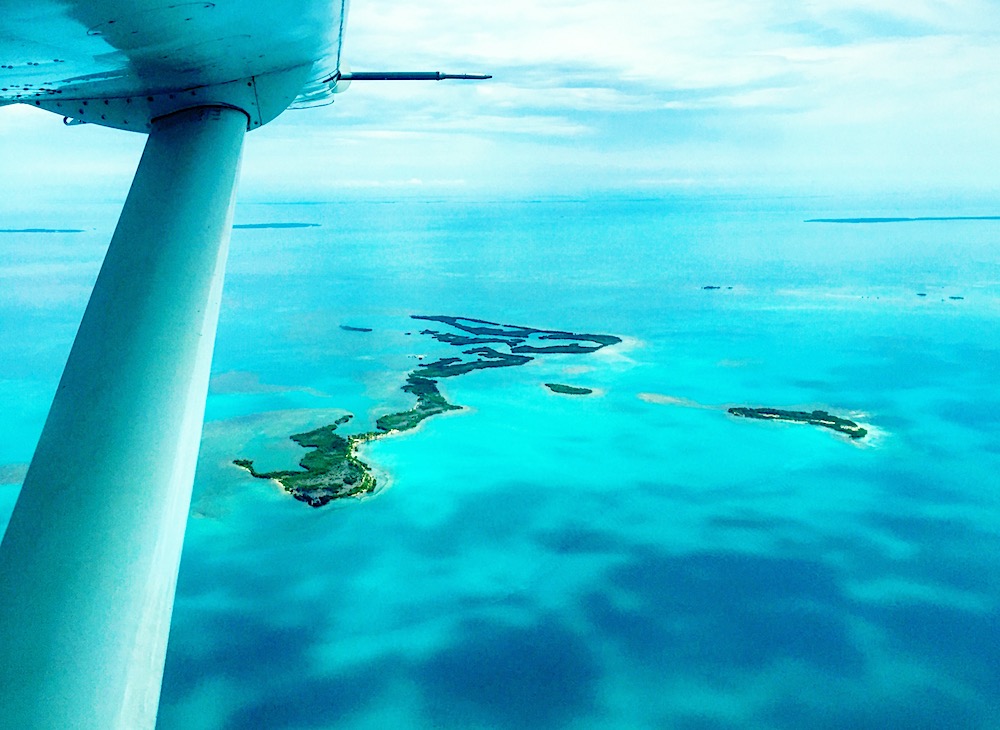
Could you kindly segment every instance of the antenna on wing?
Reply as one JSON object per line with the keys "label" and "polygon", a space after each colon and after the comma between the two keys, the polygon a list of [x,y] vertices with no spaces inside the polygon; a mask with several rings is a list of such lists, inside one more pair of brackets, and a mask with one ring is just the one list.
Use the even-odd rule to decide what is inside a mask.
{"label": "antenna on wing", "polygon": [[347,90],[353,81],[431,81],[454,80],[486,80],[494,77],[489,74],[459,74],[436,71],[352,71],[346,62],[340,61],[338,69],[316,82],[311,83],[301,92],[296,102],[292,104],[293,108],[302,108],[332,103],[331,94],[338,94]]}
{"label": "antenna on wing", "polygon": [[484,80],[492,78],[492,75],[480,74],[451,74],[438,71],[428,72],[392,71],[368,72],[347,72],[343,73],[339,71],[324,81],[328,83],[335,83],[341,81],[436,81],[453,79],[468,80]]}

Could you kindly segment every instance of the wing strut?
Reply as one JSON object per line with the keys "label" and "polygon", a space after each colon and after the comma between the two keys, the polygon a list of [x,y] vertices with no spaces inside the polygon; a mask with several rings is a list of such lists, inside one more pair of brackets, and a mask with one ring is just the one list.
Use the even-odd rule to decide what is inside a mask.
{"label": "wing strut", "polygon": [[141,730],[154,727],[175,586],[201,431],[233,211],[234,193],[248,115],[235,108],[203,106],[156,119],[73,347],[0,550],[0,727],[26,730],[64,728]]}

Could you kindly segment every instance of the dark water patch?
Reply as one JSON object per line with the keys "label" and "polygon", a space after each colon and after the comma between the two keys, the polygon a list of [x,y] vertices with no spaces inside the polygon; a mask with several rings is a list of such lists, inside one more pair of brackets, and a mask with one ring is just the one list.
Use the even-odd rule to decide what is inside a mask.
{"label": "dark water patch", "polygon": [[465,495],[455,502],[455,508],[446,522],[427,529],[413,536],[413,547],[425,556],[438,557],[449,557],[482,544],[498,545],[521,540],[531,529],[533,514],[546,514],[554,497],[538,490],[537,485],[512,483],[493,490]]}
{"label": "dark water patch", "polygon": [[967,519],[947,519],[917,515],[880,514],[871,516],[870,521],[876,528],[891,534],[893,538],[904,541],[914,548],[913,554],[904,559],[895,559],[882,566],[882,570],[890,574],[905,577],[918,583],[939,585],[996,599],[1000,593],[1000,566],[993,553],[995,537]]}
{"label": "dark water patch", "polygon": [[[747,485],[759,484],[760,478],[754,475],[748,475],[747,479],[734,480],[730,485],[706,490],[701,484],[642,481],[637,481],[631,489],[655,499],[665,500],[669,503],[680,501],[687,505],[717,506],[721,497],[733,495],[738,496],[746,493]],[[662,449],[657,452],[652,448],[649,453],[662,454]],[[633,449],[632,444],[628,444],[628,448]]]}
{"label": "dark water patch", "polygon": [[415,677],[422,691],[429,728],[462,728],[477,725],[499,728],[559,728],[588,713],[593,708],[599,676],[599,665],[585,640],[551,617],[543,617],[532,626],[520,627],[479,621],[466,623],[459,631],[456,641],[415,668]]}
{"label": "dark water patch", "polygon": [[626,654],[631,662],[679,674],[705,675],[705,667],[697,664],[685,666],[691,657],[675,654],[674,639],[676,633],[671,626],[672,621],[666,611],[660,612],[647,608],[626,607],[613,600],[608,593],[592,593],[582,598],[579,605],[583,614],[594,629],[595,635],[605,641],[611,641]]}
{"label": "dark water patch", "polygon": [[941,547],[954,546],[963,551],[963,545],[973,537],[978,537],[978,531],[964,519],[949,519],[919,515],[905,515],[896,512],[874,514],[869,519],[875,526],[889,531],[896,537],[911,543],[932,547]]}
{"label": "dark water patch", "polygon": [[48,233],[58,233],[62,234],[71,233],[81,233],[85,232],[84,229],[62,229],[40,228],[30,228],[18,229],[0,228],[0,234],[32,234],[39,233],[43,234]]}
{"label": "dark water patch", "polygon": [[988,398],[973,400],[953,400],[941,402],[936,405],[935,410],[941,418],[955,424],[975,430],[994,430],[1000,427],[1000,400]]}
{"label": "dark water patch", "polygon": [[842,390],[842,385],[829,380],[797,378],[788,380],[788,384],[806,390],[824,392],[836,392]]}
{"label": "dark water patch", "polygon": [[400,675],[399,662],[390,659],[377,662],[362,669],[325,677],[305,678],[296,682],[290,687],[268,693],[260,700],[244,706],[230,717],[225,727],[229,730],[246,730],[250,728],[264,728],[278,730],[285,728],[330,728],[340,726],[347,716],[364,710],[374,704],[385,692],[389,677]]}
{"label": "dark water patch", "polygon": [[[845,484],[867,485],[873,491],[881,489],[887,496],[900,501],[900,509],[905,505],[912,505],[913,509],[923,509],[929,506],[965,504],[970,501],[968,493],[937,475],[900,466],[885,466],[885,462],[876,462],[871,465],[861,466],[844,464],[838,467],[836,474],[839,482]],[[830,474],[820,468],[800,471],[801,479],[817,483],[829,482]],[[942,453],[954,459],[953,450],[942,449]]]}
{"label": "dark water patch", "polygon": [[1000,614],[995,607],[988,611],[976,611],[934,603],[884,604],[863,607],[861,615],[880,628],[895,652],[921,661],[946,675],[952,681],[958,680],[982,695],[1000,704],[1000,642],[996,641],[1000,633]]}
{"label": "dark water patch", "polygon": [[771,533],[777,531],[800,527],[800,524],[792,520],[782,518],[767,516],[737,515],[714,515],[707,520],[708,526],[714,528],[740,530]]}
{"label": "dark water patch", "polygon": [[584,612],[601,635],[613,638],[633,659],[681,674],[695,673],[706,678],[730,676],[734,669],[757,669],[776,661],[791,658],[843,673],[858,670],[862,656],[849,637],[845,621],[838,613],[847,606],[831,570],[820,562],[729,552],[674,556],[650,553],[611,572],[608,581],[625,595],[619,602],[614,593],[592,595],[583,602]]}
{"label": "dark water patch", "polygon": [[[1000,570],[994,560],[982,555],[970,555],[954,548],[938,551],[931,547],[922,549],[919,555],[901,567],[908,576],[922,583],[930,583],[997,599],[1000,574]],[[981,548],[989,551],[995,542],[981,543]]]}
{"label": "dark water patch", "polygon": [[675,716],[671,715],[661,720],[655,727],[674,730],[745,730],[745,726],[737,723],[732,723],[716,718],[701,716]]}
{"label": "dark water patch", "polygon": [[992,439],[981,444],[980,447],[983,451],[991,454],[995,454],[1000,455],[1000,439]]}
{"label": "dark water patch", "polygon": [[314,227],[319,227],[322,224],[302,222],[289,222],[285,223],[275,222],[265,223],[234,224],[232,229],[294,229]]}
{"label": "dark water patch", "polygon": [[312,633],[306,625],[278,625],[254,616],[228,612],[224,614],[201,614],[198,618],[198,630],[172,631],[168,645],[163,684],[164,702],[169,704],[194,691],[210,674],[253,683],[266,683],[269,678],[289,673],[299,673],[308,663],[308,653],[313,641]]}
{"label": "dark water patch", "polygon": [[[178,601],[210,601],[219,596],[237,600],[250,596],[255,597],[254,605],[259,609],[265,606],[280,606],[286,599],[293,605],[302,605],[302,597],[296,597],[296,585],[289,582],[289,574],[286,565],[293,564],[301,574],[313,573],[324,576],[324,581],[338,589],[347,589],[343,582],[349,579],[349,574],[330,570],[330,565],[343,557],[334,546],[311,542],[297,544],[285,535],[277,535],[277,531],[260,530],[239,549],[261,549],[259,544],[251,547],[253,539],[272,543],[262,555],[264,559],[251,570],[246,569],[246,557],[215,560],[204,556],[205,550],[200,556],[183,562],[178,577]],[[349,557],[355,571],[362,571],[379,557],[378,550],[356,550]],[[198,536],[198,545],[211,545],[211,537]]]}
{"label": "dark water patch", "polygon": [[[836,365],[830,368],[829,374],[835,389],[848,394],[857,392],[870,393],[899,393],[929,386],[934,387],[953,382],[956,372],[963,372],[966,368],[965,362],[952,348],[944,352],[927,342],[919,340],[905,340],[901,338],[879,337],[864,343],[866,356],[847,363]],[[900,373],[906,373],[906,378],[901,378]]]}
{"label": "dark water patch", "polygon": [[816,693],[817,702],[813,704],[799,696],[777,703],[766,710],[763,719],[765,726],[783,730],[801,730],[806,727],[812,730],[885,730],[889,728],[904,728],[908,730],[966,730],[995,728],[978,700],[970,702],[967,698],[957,698],[934,686],[928,686],[906,693],[878,697],[873,689],[871,696],[853,695],[833,706],[821,703],[828,693],[821,691]]}
{"label": "dark water patch", "polygon": [[[831,570],[823,564],[814,561],[766,556],[739,552],[712,552],[673,556],[651,552],[618,570],[612,577],[613,583],[633,592],[638,592],[658,601],[665,597],[684,603],[691,596],[698,604],[705,597],[730,603],[752,598],[755,602],[763,598],[806,598],[821,601],[839,600],[841,594]],[[726,596],[716,594],[723,589]]]}
{"label": "dark water patch", "polygon": [[[876,521],[867,528],[861,523],[859,532],[827,537],[818,543],[814,540],[803,547],[837,556],[846,565],[845,570],[862,582],[885,581],[895,584],[905,583],[926,588],[938,588],[950,595],[959,592],[973,598],[994,602],[1000,597],[1000,567],[994,554],[995,538],[967,523],[958,523],[952,528],[939,528],[932,525],[921,525],[897,531],[885,528]],[[886,542],[897,544],[902,540],[907,546],[904,556],[886,548]],[[876,606],[879,600],[899,600],[899,593],[885,599],[870,599]]]}
{"label": "dark water patch", "polygon": [[609,533],[583,526],[554,530],[540,532],[537,537],[538,543],[550,551],[562,555],[610,553],[620,552],[626,549],[629,543]]}
{"label": "dark water patch", "polygon": [[926,217],[869,217],[847,218],[823,218],[809,219],[803,222],[810,223],[866,224],[919,222],[936,221],[991,221],[1000,220],[1000,216],[928,216]]}

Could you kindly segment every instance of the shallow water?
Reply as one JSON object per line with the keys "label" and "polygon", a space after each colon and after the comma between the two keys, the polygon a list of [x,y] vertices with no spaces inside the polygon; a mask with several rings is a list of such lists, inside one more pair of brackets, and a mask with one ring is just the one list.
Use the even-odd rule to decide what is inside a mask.
{"label": "shallow water", "polygon": [[[996,394],[1000,221],[934,221],[849,226],[802,222],[813,217],[886,217],[895,208],[839,202],[708,197],[658,200],[349,203],[239,208],[238,223],[319,223],[320,227],[235,230],[204,438],[167,660],[159,728],[609,728],[994,727],[1000,720],[998,627],[1000,399]],[[626,342],[591,355],[548,355],[522,367],[476,372],[441,382],[448,399],[468,408],[361,448],[387,487],[367,499],[312,509],[230,465],[234,457],[254,458],[259,468],[291,468],[303,452],[286,437],[352,412],[359,432],[376,416],[412,403],[399,389],[420,354],[438,351],[409,314],[449,314],[529,326],[620,335]],[[20,248],[1,262],[8,281],[0,316],[38,337],[1,345],[0,477],[15,483],[30,453],[114,217],[111,206],[22,224],[86,229],[80,234],[2,234]],[[870,425],[870,437],[857,443],[824,429],[735,419],[724,412],[731,404],[826,409]],[[598,390],[587,397],[553,395],[544,382],[565,382]],[[969,214],[957,207],[904,211],[906,216]],[[17,486],[0,486],[0,513],[8,515]],[[48,281],[52,298],[31,294]]]}

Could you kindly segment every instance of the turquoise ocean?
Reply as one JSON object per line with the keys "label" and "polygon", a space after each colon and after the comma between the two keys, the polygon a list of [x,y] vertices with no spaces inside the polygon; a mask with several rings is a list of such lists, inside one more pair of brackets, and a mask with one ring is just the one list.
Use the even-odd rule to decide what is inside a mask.
{"label": "turquoise ocean", "polygon": [[[234,232],[202,448],[179,580],[158,725],[161,730],[261,728],[425,729],[532,728],[1000,728],[1000,340],[1000,219],[825,223],[809,219],[982,215],[994,212],[970,202],[686,195],[637,199],[500,201],[416,200],[240,205]],[[4,214],[8,228],[79,229],[75,232],[0,233],[0,524],[6,523],[116,218],[119,204],[53,206]],[[465,408],[360,448],[382,485],[373,496],[312,508],[232,465],[233,458],[253,458],[259,470],[293,468],[305,452],[287,437],[354,414],[349,430],[368,431],[377,415],[409,408],[413,398],[399,390],[420,359],[449,355],[410,315],[449,315],[538,328],[620,336],[623,342],[591,354],[549,354],[520,367],[479,371],[441,381],[442,393]],[[861,422],[870,432],[859,442],[814,426],[735,419],[725,408],[742,405],[827,411]],[[543,387],[552,382],[592,388],[589,396],[558,395]]]}

